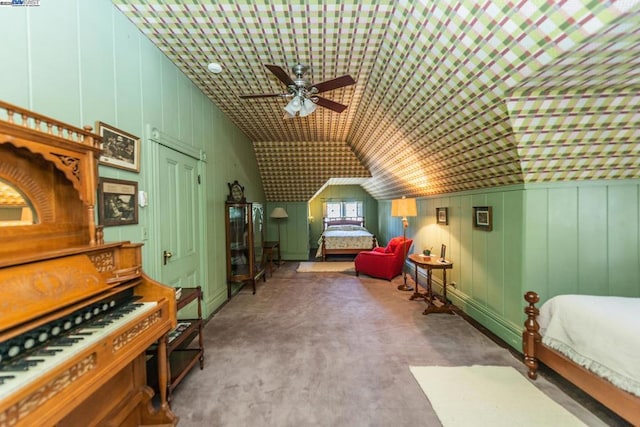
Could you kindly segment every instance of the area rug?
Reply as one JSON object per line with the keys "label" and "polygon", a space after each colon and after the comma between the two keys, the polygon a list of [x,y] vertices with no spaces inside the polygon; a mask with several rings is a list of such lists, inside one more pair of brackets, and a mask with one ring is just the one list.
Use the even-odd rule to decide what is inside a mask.
{"label": "area rug", "polygon": [[493,366],[443,367],[434,366],[422,367],[411,366],[410,370],[427,397],[444,427],[479,426],[531,427],[554,426],[586,426],[581,421],[534,386],[527,378],[512,367]]}
{"label": "area rug", "polygon": [[299,272],[310,272],[314,273],[321,272],[355,272],[355,269],[353,261],[344,262],[338,261],[340,262],[300,262],[300,263],[296,271]]}

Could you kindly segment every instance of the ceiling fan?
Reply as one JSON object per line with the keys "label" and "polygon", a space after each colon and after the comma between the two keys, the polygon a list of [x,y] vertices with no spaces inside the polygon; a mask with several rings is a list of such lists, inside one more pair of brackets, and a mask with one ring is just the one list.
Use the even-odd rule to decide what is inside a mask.
{"label": "ceiling fan", "polygon": [[287,93],[281,93],[240,95],[241,99],[277,97],[291,98],[290,102],[283,108],[286,111],[285,118],[292,118],[298,115],[302,117],[309,115],[316,109],[318,105],[336,112],[340,113],[345,110],[347,106],[317,95],[317,94],[337,89],[343,87],[355,84],[355,80],[350,76],[346,75],[312,85],[310,81],[304,78],[304,75],[310,68],[299,63],[291,68],[296,78],[291,78],[287,72],[281,67],[276,65],[265,64],[265,67],[271,71],[279,80],[287,86]]}

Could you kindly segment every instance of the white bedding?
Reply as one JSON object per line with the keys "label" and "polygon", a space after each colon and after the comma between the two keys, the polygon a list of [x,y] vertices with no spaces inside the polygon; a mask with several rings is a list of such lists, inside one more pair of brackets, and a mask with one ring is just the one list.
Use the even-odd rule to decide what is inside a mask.
{"label": "white bedding", "polygon": [[[325,238],[325,245],[326,249],[372,249],[372,244],[373,234],[361,226],[353,225],[335,225],[333,226],[328,226],[323,235]],[[322,235],[318,240],[318,250],[315,257],[322,257]]]}
{"label": "white bedding", "polygon": [[538,319],[542,341],[547,346],[557,350],[587,369],[608,380],[620,388],[635,395],[640,396],[640,314],[640,298],[574,295],[560,295],[552,298],[541,306]]}

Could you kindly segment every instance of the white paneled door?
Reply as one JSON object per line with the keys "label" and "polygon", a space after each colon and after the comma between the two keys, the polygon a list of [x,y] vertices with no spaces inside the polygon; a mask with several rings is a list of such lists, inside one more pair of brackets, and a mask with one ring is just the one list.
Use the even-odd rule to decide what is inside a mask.
{"label": "white paneled door", "polygon": [[160,232],[161,282],[176,287],[191,287],[199,285],[202,278],[200,262],[200,252],[203,246],[199,217],[200,204],[198,166],[198,160],[162,145],[159,145],[159,194],[160,216],[159,224]]}

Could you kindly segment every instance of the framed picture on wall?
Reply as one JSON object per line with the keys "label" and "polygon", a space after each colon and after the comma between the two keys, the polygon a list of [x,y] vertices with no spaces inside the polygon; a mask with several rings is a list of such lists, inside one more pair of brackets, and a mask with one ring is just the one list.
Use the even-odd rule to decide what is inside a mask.
{"label": "framed picture on wall", "polygon": [[438,207],[440,208],[436,208],[436,215],[437,223],[440,224],[444,225],[448,225],[448,208],[446,207]]}
{"label": "framed picture on wall", "polygon": [[96,122],[97,133],[103,138],[100,147],[103,151],[99,159],[99,163],[113,167],[136,172],[140,172],[140,138],[134,136],[102,122]]}
{"label": "framed picture on wall", "polygon": [[137,198],[138,192],[138,183],[134,181],[127,181],[101,177],[99,180],[98,193],[98,211],[99,223],[104,226],[110,226],[134,224],[138,224],[138,202]]}
{"label": "framed picture on wall", "polygon": [[492,231],[492,207],[483,206],[485,207],[473,207],[474,215],[473,220],[474,228],[481,230],[488,231]]}

